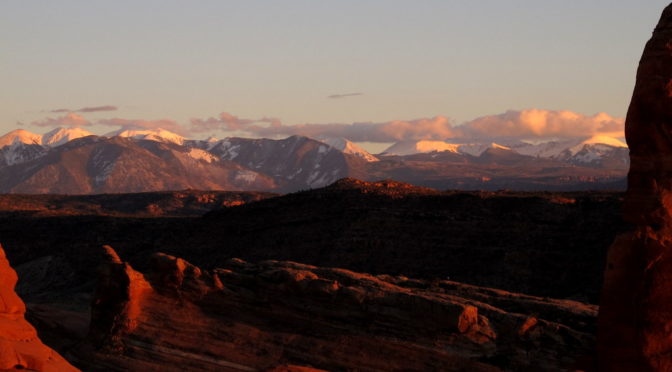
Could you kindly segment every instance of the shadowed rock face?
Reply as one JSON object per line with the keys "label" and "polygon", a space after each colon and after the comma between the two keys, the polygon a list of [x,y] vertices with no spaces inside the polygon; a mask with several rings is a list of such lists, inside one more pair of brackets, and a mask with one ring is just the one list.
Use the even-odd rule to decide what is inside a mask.
{"label": "shadowed rock face", "polygon": [[624,205],[626,220],[634,224],[634,230],[618,237],[609,250],[599,318],[598,346],[600,369],[604,371],[672,371],[672,245],[672,4],[665,9],[652,37],[646,46],[638,69],[636,85],[626,120],[626,138],[630,148],[631,166],[628,178],[629,183]]}
{"label": "shadowed rock face", "polygon": [[203,270],[179,258],[160,253],[153,255],[147,274],[139,273],[120,260],[111,248],[106,247],[93,307],[89,337],[73,355],[89,371],[159,370],[164,371],[317,371],[321,370],[394,371],[439,371],[559,370],[572,367],[579,356],[591,353],[596,307],[566,300],[551,300],[446,281],[426,281],[385,275],[375,276],[334,268],[324,268],[285,261],[266,261],[256,264],[233,258],[217,269]]}
{"label": "shadowed rock face", "polygon": [[16,272],[11,268],[3,250],[0,246],[0,370],[16,370],[20,369],[49,372],[58,372],[79,371],[59,355],[40,341],[34,328],[24,318],[26,309],[23,302],[13,290],[18,279]]}
{"label": "shadowed rock face", "polygon": [[644,50],[637,73],[636,84],[626,120],[626,138],[630,149],[631,165],[628,178],[628,186],[625,218],[638,225],[670,225],[672,221],[672,51],[672,7],[668,6],[663,12],[661,18]]}

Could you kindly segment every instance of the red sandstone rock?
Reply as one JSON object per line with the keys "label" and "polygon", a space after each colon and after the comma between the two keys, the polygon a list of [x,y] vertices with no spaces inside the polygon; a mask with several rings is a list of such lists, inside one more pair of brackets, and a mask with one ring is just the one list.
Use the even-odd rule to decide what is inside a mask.
{"label": "red sandstone rock", "polygon": [[[592,337],[589,323],[596,315],[596,308],[569,301],[549,300],[446,281],[429,282],[402,277],[374,276],[341,269],[323,268],[291,262],[269,261],[253,264],[235,258],[214,271],[202,270],[179,258],[156,253],[146,275],[136,272],[107,246],[93,310],[90,338],[98,349],[82,347],[73,354],[90,371],[160,370],[165,371],[297,371],[344,370],[373,371],[498,371],[502,368],[544,371],[570,367],[580,354],[590,351]],[[555,323],[562,318],[568,325]],[[530,323],[532,313],[536,323]]]}
{"label": "red sandstone rock", "polygon": [[284,366],[279,366],[268,370],[264,372],[328,372],[323,370],[311,368],[312,367],[307,367],[292,365],[282,365]]}
{"label": "red sandstone rock", "polygon": [[598,346],[599,368],[603,371],[672,371],[672,89],[672,4],[664,10],[660,20],[644,50],[637,74],[636,84],[626,121],[626,138],[630,148],[631,166],[628,178],[629,183],[624,205],[625,218],[635,225],[634,230],[618,237],[609,250],[605,272],[598,327]]}
{"label": "red sandstone rock", "polygon": [[672,139],[670,135],[672,128],[672,57],[672,7],[668,6],[663,12],[661,18],[644,50],[637,73],[636,84],[626,120],[626,137],[630,151],[631,165],[628,178],[628,189],[625,204],[626,208],[625,217],[630,221],[639,225],[669,225],[672,220]]}
{"label": "red sandstone rock", "polygon": [[142,274],[137,272],[127,263],[123,263],[113,249],[104,245],[102,255],[102,262],[91,314],[91,325],[89,331],[89,341],[97,347],[120,351],[123,347],[121,340],[125,334],[134,330],[141,312],[141,303],[145,294],[150,289]]}
{"label": "red sandstone rock", "polygon": [[24,317],[26,309],[24,304],[14,290],[18,278],[16,272],[11,268],[3,250],[0,246],[0,370],[21,369],[34,371],[57,372],[79,371],[58,354],[41,342],[33,326],[26,321]]}

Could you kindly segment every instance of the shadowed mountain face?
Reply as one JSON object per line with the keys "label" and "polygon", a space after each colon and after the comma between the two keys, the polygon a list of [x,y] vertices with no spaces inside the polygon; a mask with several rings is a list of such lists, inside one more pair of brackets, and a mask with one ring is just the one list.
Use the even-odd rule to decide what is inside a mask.
{"label": "shadowed mountain face", "polygon": [[3,168],[0,172],[0,191],[16,193],[55,193],[80,194],[114,192],[131,192],[192,189],[265,190],[272,189],[276,186],[269,178],[230,162],[207,158],[203,160],[201,155],[196,157],[187,149],[177,145],[153,141],[133,140],[119,137],[107,138],[90,136],[71,141],[47,152],[42,157]]}
{"label": "shadowed mountain face", "polygon": [[294,191],[304,189],[322,187],[344,177],[364,175],[367,161],[353,155],[345,153],[324,143],[303,136],[293,136],[283,140],[231,138],[214,143],[200,142],[193,142],[198,146],[207,150],[221,159],[228,160],[262,173],[274,179],[280,191]]}

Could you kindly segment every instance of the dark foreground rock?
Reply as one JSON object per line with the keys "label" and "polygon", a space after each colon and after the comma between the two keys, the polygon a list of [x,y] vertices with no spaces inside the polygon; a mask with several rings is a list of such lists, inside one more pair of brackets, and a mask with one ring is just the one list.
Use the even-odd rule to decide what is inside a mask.
{"label": "dark foreground rock", "polygon": [[[72,215],[45,216],[46,211],[33,214],[0,213],[0,237],[21,278],[17,291],[29,303],[43,302],[95,280],[99,246],[110,244],[138,270],[147,270],[148,256],[156,252],[164,252],[187,260],[202,268],[213,269],[229,258],[236,257],[253,262],[268,260],[294,261],[324,267],[340,267],[359,272],[398,275],[427,279],[439,278],[544,297],[567,298],[594,303],[598,302],[606,251],[615,236],[627,229],[621,218],[621,192],[539,193],[497,192],[442,192],[391,181],[369,182],[346,179],[326,188],[275,197],[231,207],[215,206],[219,209],[202,217],[150,217],[145,214],[146,205],[158,204],[173,216],[206,207],[196,201],[210,192],[116,195],[83,201],[79,196],[58,198],[58,208],[71,206]],[[100,200],[103,211],[111,211],[105,204],[127,200],[115,210],[126,215],[88,215]],[[41,200],[22,195],[26,205],[44,205]]]}
{"label": "dark foreground rock", "polygon": [[599,320],[599,355],[600,369],[604,371],[672,371],[672,340],[670,333],[672,321],[672,139],[669,135],[672,130],[672,4],[665,9],[652,37],[646,46],[638,69],[635,89],[626,120],[626,137],[630,148],[631,164],[628,189],[625,200],[625,218],[636,226],[633,230],[618,237],[610,248],[606,267]]}
{"label": "dark foreground rock", "polygon": [[324,268],[291,262],[266,261],[255,264],[233,258],[215,270],[203,270],[179,258],[159,253],[154,255],[147,273],[140,273],[121,260],[111,248],[106,247],[91,311],[91,323],[86,340],[68,353],[73,361],[88,371],[160,370],[165,371],[201,370],[206,371],[312,371],[319,369],[334,371],[435,371],[564,370],[577,367],[577,361],[593,352],[596,307],[572,301],[545,299],[447,281],[426,281],[397,276],[374,276],[342,269]]}

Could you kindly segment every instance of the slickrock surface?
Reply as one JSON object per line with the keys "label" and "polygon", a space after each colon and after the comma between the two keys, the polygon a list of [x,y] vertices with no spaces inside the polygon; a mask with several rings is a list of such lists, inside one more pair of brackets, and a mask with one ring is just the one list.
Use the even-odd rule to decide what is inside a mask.
{"label": "slickrock surface", "polygon": [[634,230],[618,237],[609,250],[599,320],[598,346],[600,369],[604,371],[672,371],[672,241],[672,131],[672,4],[665,9],[652,37],[646,46],[638,69],[636,85],[626,120],[626,137],[630,148],[631,164],[628,189],[625,200],[625,219],[635,225]]}
{"label": "slickrock surface", "polygon": [[5,255],[4,250],[0,246],[0,370],[23,370],[53,372],[79,371],[57,353],[42,343],[39,338],[35,329],[24,317],[26,310],[24,303],[14,291],[18,278],[16,273],[11,267]]}
{"label": "slickrock surface", "polygon": [[111,248],[106,247],[93,306],[88,339],[73,355],[86,371],[179,371],[190,370],[213,371],[345,371],[441,371],[562,370],[574,367],[580,357],[592,353],[596,307],[568,300],[551,300],[446,281],[425,281],[396,276],[362,274],[342,269],[324,268],[284,261],[266,261],[255,264],[232,258],[220,268],[209,271],[201,269],[179,258],[160,253],[153,255],[147,274],[139,273],[117,256]]}

